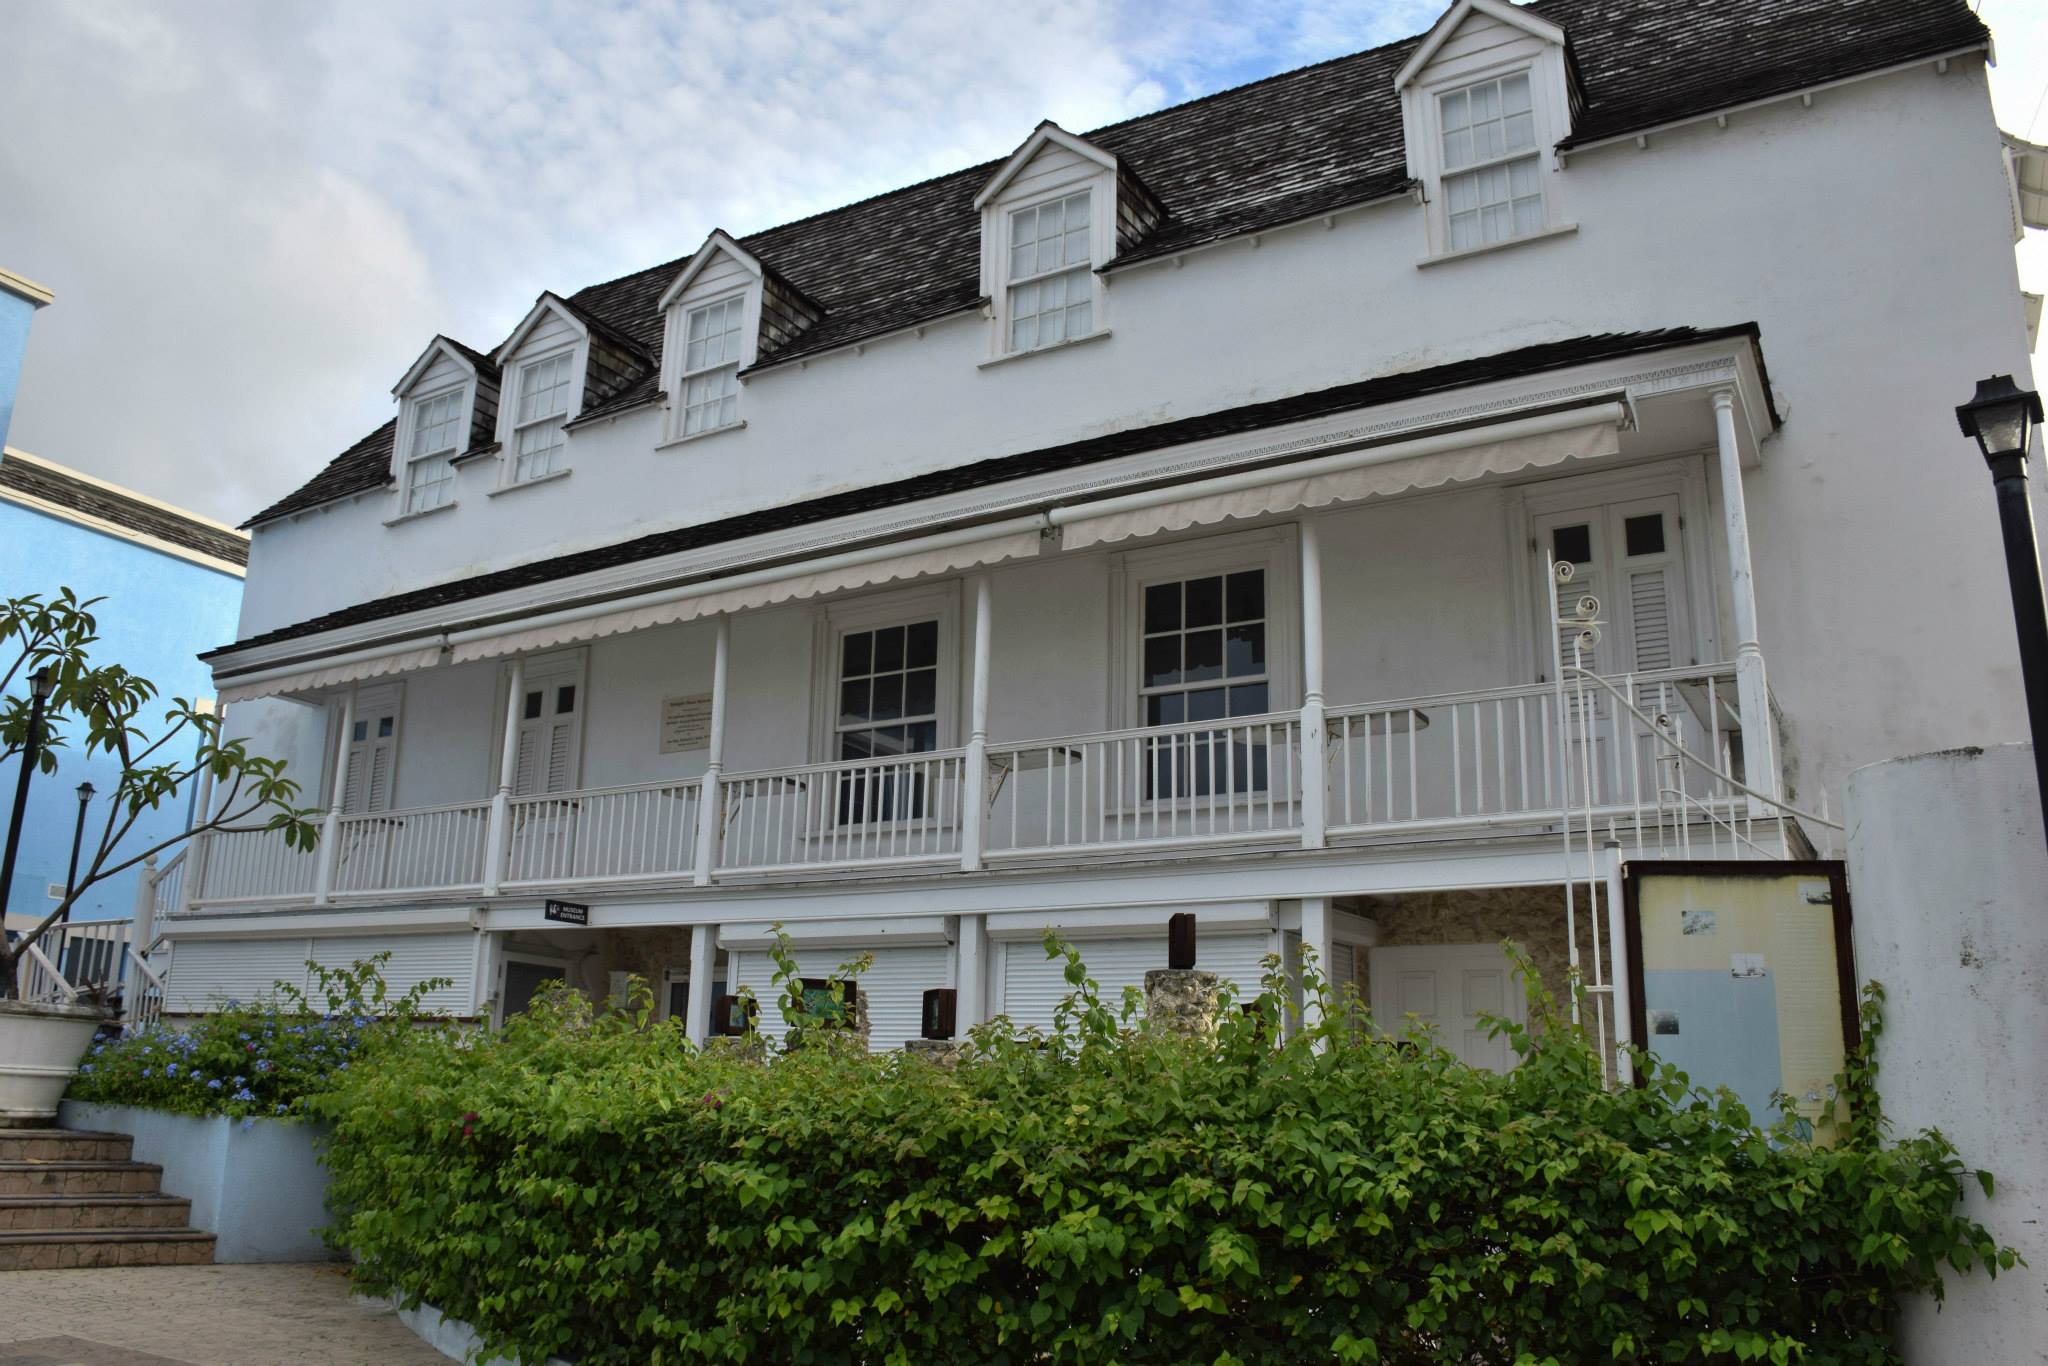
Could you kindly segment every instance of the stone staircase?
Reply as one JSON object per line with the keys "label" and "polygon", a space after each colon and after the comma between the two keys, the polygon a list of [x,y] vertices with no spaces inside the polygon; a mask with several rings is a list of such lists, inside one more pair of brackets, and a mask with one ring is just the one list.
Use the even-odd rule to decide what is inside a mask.
{"label": "stone staircase", "polygon": [[201,1264],[213,1261],[214,1235],[190,1227],[190,1201],[161,1193],[161,1167],[131,1160],[132,1139],[128,1135],[51,1129],[0,1129],[0,1270]]}

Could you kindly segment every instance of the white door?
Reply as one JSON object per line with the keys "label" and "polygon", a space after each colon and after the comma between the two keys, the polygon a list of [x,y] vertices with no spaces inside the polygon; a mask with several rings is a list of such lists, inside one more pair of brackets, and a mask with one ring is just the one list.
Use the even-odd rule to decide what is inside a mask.
{"label": "white door", "polygon": [[[529,798],[571,793],[578,784],[582,697],[580,670],[527,676],[520,700],[513,787],[514,797]],[[575,875],[576,811],[573,798],[560,801],[517,803],[513,809],[510,863],[513,879],[559,879]]]}
{"label": "white door", "polygon": [[1381,946],[1370,949],[1371,1005],[1377,1029],[1397,1037],[1432,1029],[1436,1043],[1470,1066],[1505,1073],[1517,1059],[1506,1038],[1490,1036],[1481,1016],[1503,1017],[1519,1022],[1527,1018],[1522,985],[1503,949],[1497,943],[1417,946]]}

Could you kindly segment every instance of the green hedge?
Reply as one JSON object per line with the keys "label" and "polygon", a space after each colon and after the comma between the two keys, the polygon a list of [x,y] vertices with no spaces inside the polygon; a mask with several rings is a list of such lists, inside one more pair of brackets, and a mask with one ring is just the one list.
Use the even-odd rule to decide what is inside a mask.
{"label": "green hedge", "polygon": [[1886,1314],[1899,1293],[1938,1286],[1937,1268],[2012,1261],[1956,1210],[1966,1170],[1938,1136],[1876,1147],[1864,1122],[1833,1152],[1760,1132],[1733,1098],[1696,1095],[1668,1071],[1638,1090],[1604,1090],[1595,1055],[1571,1028],[1507,1029],[1525,1060],[1506,1077],[1370,1039],[1348,1001],[1326,1000],[1327,1022],[1276,1044],[1279,996],[1227,1017],[1214,1044],[1134,1030],[1084,989],[1049,1042],[986,1030],[978,1056],[955,1072],[899,1054],[870,1057],[829,1037],[766,1064],[697,1053],[645,1010],[593,1015],[575,999],[555,996],[490,1040],[423,1034],[349,1074],[321,1107],[335,1122],[333,1196],[346,1213],[335,1232],[366,1288],[426,1301],[476,1327],[491,1347],[535,1361],[552,1352],[583,1363],[755,1363],[1893,1361]]}

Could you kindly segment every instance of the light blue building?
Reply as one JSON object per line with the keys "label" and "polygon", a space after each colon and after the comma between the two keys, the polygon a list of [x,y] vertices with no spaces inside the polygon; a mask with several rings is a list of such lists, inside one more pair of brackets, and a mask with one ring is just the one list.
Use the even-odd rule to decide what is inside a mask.
{"label": "light blue building", "polygon": [[[11,595],[70,587],[82,597],[105,597],[96,611],[101,639],[92,652],[96,662],[118,662],[158,684],[162,697],[210,698],[213,684],[196,654],[235,636],[249,543],[246,534],[179,508],[8,447],[0,457],[0,589]],[[27,914],[46,914],[62,894],[78,812],[77,787],[88,780],[99,791],[89,810],[87,845],[119,778],[116,760],[68,748],[60,751],[58,771],[34,777],[7,915],[12,928]],[[73,911],[74,920],[126,916],[133,910],[139,870],[94,887]],[[123,848],[143,848],[186,827],[192,793],[141,819]],[[18,775],[17,762],[0,763],[0,798],[11,801]]]}

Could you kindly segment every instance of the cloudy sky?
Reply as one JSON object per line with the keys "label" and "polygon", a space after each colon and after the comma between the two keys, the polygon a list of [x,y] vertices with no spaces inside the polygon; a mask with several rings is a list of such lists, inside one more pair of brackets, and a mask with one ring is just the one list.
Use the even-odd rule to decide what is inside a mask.
{"label": "cloudy sky", "polygon": [[[542,288],[569,290],[686,253],[715,225],[741,234],[1007,152],[1043,116],[1080,130],[1423,29],[1441,0],[1196,0],[1168,5],[1129,0],[965,0],[920,6],[893,0],[760,0],[744,7],[679,0],[354,0],[342,5],[250,0],[0,0],[9,59],[0,112],[0,263],[56,291],[35,324],[9,443],[234,522],[282,494],[391,413],[389,386],[437,330],[487,348],[502,338]],[[2048,8],[2035,0],[1981,0],[2000,46],[1993,87],[2004,126],[2048,142]],[[2030,288],[2048,288],[2048,242],[2029,243],[2021,262]]]}

